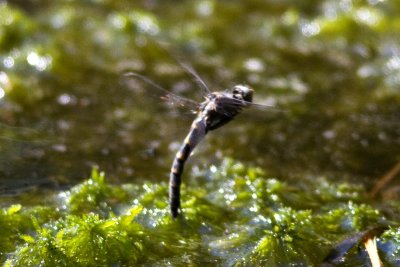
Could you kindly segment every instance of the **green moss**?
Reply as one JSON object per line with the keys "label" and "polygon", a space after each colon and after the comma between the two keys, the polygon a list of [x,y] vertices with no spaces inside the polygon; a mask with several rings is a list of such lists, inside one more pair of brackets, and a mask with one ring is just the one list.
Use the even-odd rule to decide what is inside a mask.
{"label": "green moss", "polygon": [[62,199],[65,203],[68,210],[73,214],[79,214],[87,212],[95,212],[101,214],[105,217],[107,217],[109,213],[113,213],[113,203],[118,203],[127,199],[127,192],[117,187],[109,185],[105,181],[105,177],[103,172],[98,172],[94,167],[90,178],[81,184],[71,189],[66,195],[62,195]]}
{"label": "green moss", "polygon": [[[107,183],[105,174],[94,169],[89,179],[65,192],[61,192],[54,196],[51,205],[28,207],[13,205],[2,210],[0,224],[5,234],[1,235],[1,254],[6,266],[108,266],[117,265],[130,266],[138,264],[152,265],[189,264],[263,265],[273,266],[295,264],[318,265],[334,245],[347,237],[388,221],[375,207],[362,202],[364,193],[358,185],[336,183],[320,178],[313,182],[301,181],[302,190],[295,190],[296,186],[265,177],[263,171],[258,168],[247,168],[242,164],[228,159],[218,167],[212,167],[212,179],[206,182],[200,178],[182,187],[182,216],[176,220],[171,220],[167,204],[167,187],[165,183],[158,184],[147,182],[141,185],[126,185],[118,186]],[[394,227],[378,239],[378,248],[384,256],[385,262],[395,264],[399,239],[398,229]],[[344,261],[352,262],[361,257],[368,261],[366,254],[360,254],[360,250],[354,249],[349,252]]]}
{"label": "green moss", "polygon": [[141,235],[143,234],[142,227],[133,221],[134,217],[140,212],[141,208],[135,207],[130,210],[128,214],[119,216],[118,218],[102,219],[97,215],[90,213],[81,216],[67,215],[64,218],[41,225],[34,218],[33,220],[35,231],[35,235],[22,235],[21,238],[25,243],[17,247],[12,258],[9,259],[6,264],[12,266],[95,266],[111,265],[117,263],[131,265],[137,262],[142,250]]}
{"label": "green moss", "polygon": [[381,250],[381,251],[384,257],[384,260],[389,264],[393,266],[398,266],[400,263],[400,228],[398,227],[393,227],[384,233],[381,238],[380,241],[379,246],[385,248]]}

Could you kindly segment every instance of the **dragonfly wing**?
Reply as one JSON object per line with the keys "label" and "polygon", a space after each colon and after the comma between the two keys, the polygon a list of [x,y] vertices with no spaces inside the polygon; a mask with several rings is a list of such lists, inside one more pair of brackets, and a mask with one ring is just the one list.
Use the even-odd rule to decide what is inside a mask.
{"label": "dragonfly wing", "polygon": [[199,105],[198,103],[192,100],[185,98],[182,97],[172,93],[168,93],[160,97],[163,101],[170,105],[174,107],[184,107],[191,110],[192,113],[196,113],[198,111]]}
{"label": "dragonfly wing", "polygon": [[[277,106],[271,105],[267,105],[249,102],[229,97],[228,98],[224,98],[223,103],[220,104],[217,110],[217,112],[224,115],[228,117],[234,117],[237,113],[237,111],[239,111],[243,109],[248,109],[252,110],[255,109],[260,111],[263,112],[272,113],[270,112],[277,113],[285,113],[285,111],[276,107]],[[253,114],[258,113],[253,111]]]}
{"label": "dragonfly wing", "polygon": [[186,107],[194,112],[197,112],[199,105],[197,102],[192,100],[175,94],[168,90],[164,88],[160,85],[147,77],[137,73],[133,72],[129,72],[124,74],[124,77],[133,78],[137,79],[156,89],[160,92],[160,98],[172,106],[179,107]]}
{"label": "dragonfly wing", "polygon": [[271,104],[264,104],[249,102],[233,98],[228,98],[231,100],[224,103],[224,107],[226,107],[226,109],[230,109],[240,107],[260,110],[270,112],[277,112],[282,113],[280,112],[285,112],[285,110],[279,108],[275,105]]}
{"label": "dragonfly wing", "polygon": [[196,82],[201,89],[202,87],[202,89],[206,95],[210,94],[211,92],[209,88],[205,82],[200,76],[189,63],[188,63],[178,60],[178,62],[188,73],[194,77]]}
{"label": "dragonfly wing", "polygon": [[170,43],[162,42],[157,42],[160,48],[161,48],[171,56],[186,72],[192,76],[197,84],[203,91],[204,95],[207,95],[211,93],[211,91],[206,83],[196,71],[192,65],[188,62],[183,59],[182,58],[177,51],[176,51],[171,47]]}

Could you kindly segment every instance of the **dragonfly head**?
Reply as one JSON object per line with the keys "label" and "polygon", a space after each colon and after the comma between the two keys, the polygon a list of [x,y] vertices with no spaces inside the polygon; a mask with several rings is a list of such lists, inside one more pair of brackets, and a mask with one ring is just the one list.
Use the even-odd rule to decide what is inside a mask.
{"label": "dragonfly head", "polygon": [[241,100],[248,102],[252,102],[254,90],[247,86],[241,85],[237,85],[233,87],[232,92],[232,97],[236,99]]}

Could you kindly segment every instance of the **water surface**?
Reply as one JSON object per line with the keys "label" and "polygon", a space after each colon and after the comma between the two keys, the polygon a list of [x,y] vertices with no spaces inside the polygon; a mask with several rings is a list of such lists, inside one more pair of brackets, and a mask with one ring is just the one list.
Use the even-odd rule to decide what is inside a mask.
{"label": "water surface", "polygon": [[264,168],[271,175],[284,180],[306,175],[328,176],[334,179],[348,179],[365,182],[368,186],[399,160],[400,147],[399,108],[400,61],[398,7],[395,1],[284,1],[183,1],[178,4],[161,1],[105,1],[9,1],[0,5],[0,160],[1,194],[8,195],[37,186],[44,188],[64,188],[79,182],[88,175],[92,166],[96,165],[105,170],[112,182],[121,183],[142,180],[165,181],[175,152],[188,130],[193,116],[187,109],[172,107],[161,101],[159,92],[145,84],[123,78],[123,74],[129,71],[141,73],[177,94],[201,101],[203,95],[191,76],[176,62],[177,57],[190,63],[213,90],[223,90],[237,83],[245,83],[256,89],[255,102],[275,105],[276,110],[248,110],[232,123],[211,133],[197,150],[187,169],[205,169],[228,156]]}

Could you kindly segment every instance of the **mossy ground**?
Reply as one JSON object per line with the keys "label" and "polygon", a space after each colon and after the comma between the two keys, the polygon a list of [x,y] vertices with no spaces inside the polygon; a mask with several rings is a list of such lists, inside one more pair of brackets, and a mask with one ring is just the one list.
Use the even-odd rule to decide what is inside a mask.
{"label": "mossy ground", "polygon": [[[367,195],[361,186],[330,182],[325,177],[314,178],[300,188],[268,177],[258,168],[246,168],[243,164],[227,159],[222,165],[215,167],[205,176],[199,175],[193,183],[184,185],[182,195],[182,216],[175,220],[171,219],[167,203],[167,185],[154,183],[115,185],[108,184],[103,173],[94,169],[90,178],[68,190],[55,194],[48,199],[46,205],[24,206],[17,204],[2,209],[0,220],[1,230],[1,256],[5,266],[157,266],[183,265],[200,266],[204,264],[230,266],[280,266],[285,265],[318,266],[333,247],[343,239],[353,234],[375,226],[389,223],[390,218],[385,217],[381,211],[365,201]],[[398,263],[400,240],[398,227],[393,226],[378,238],[378,251],[386,264],[394,266]],[[368,265],[369,259],[361,245],[351,250],[343,262],[343,266]]]}

